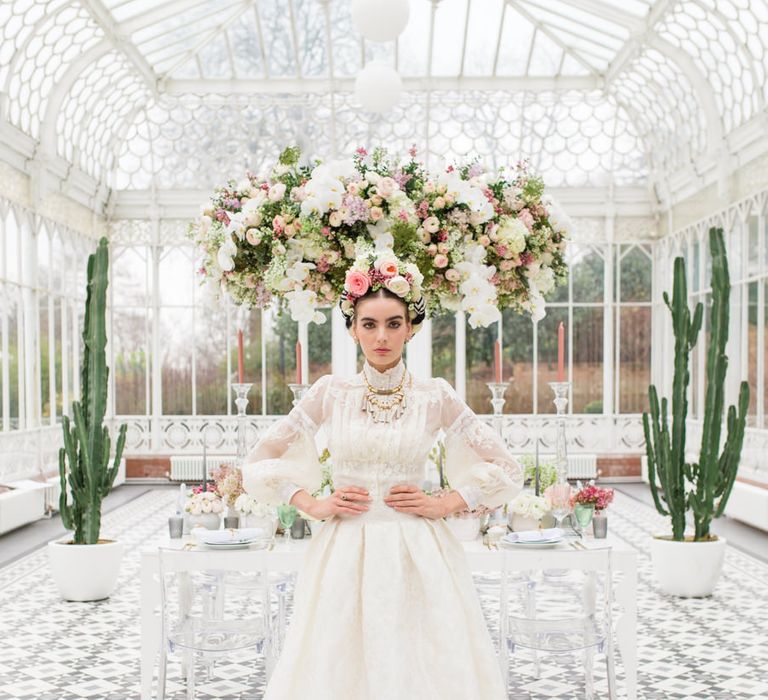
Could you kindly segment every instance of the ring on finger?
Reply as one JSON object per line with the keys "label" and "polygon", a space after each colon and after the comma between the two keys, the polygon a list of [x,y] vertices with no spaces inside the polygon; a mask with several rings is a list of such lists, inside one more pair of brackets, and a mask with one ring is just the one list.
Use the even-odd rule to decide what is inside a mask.
{"label": "ring on finger", "polygon": [[340,496],[341,500],[345,501],[349,500],[348,496],[344,493],[340,493],[342,494]]}

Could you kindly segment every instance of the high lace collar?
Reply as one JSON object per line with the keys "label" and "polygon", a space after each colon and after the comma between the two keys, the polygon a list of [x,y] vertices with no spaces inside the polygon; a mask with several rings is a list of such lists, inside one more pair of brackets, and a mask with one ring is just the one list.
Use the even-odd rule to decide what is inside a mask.
{"label": "high lace collar", "polygon": [[402,356],[398,363],[394,366],[382,372],[379,371],[370,365],[366,359],[363,370],[369,382],[374,388],[382,390],[391,389],[397,386],[403,378],[405,367]]}

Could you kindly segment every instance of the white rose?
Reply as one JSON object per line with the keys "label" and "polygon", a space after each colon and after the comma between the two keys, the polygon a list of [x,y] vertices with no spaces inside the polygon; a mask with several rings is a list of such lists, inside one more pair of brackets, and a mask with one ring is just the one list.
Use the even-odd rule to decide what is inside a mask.
{"label": "white rose", "polygon": [[282,200],[284,196],[286,190],[286,186],[283,182],[278,182],[271,186],[269,192],[269,197],[270,201],[275,202]]}
{"label": "white rose", "polygon": [[405,271],[411,275],[414,281],[414,285],[421,286],[424,278],[417,265],[413,263],[406,263],[405,267]]}
{"label": "white rose", "polygon": [[198,501],[195,500],[188,504],[187,508],[188,512],[192,515],[200,515],[202,511],[201,510],[200,505]]}
{"label": "white rose", "polygon": [[548,267],[542,268],[531,268],[528,274],[529,279],[533,281],[541,295],[545,295],[553,290],[555,283],[554,271]]}
{"label": "white rose", "polygon": [[506,247],[514,254],[519,254],[525,249],[528,230],[524,223],[518,219],[506,218],[502,223],[498,230],[498,242]]}
{"label": "white rose", "polygon": [[407,280],[402,275],[396,275],[385,282],[386,288],[397,295],[403,297],[408,293],[410,286]]}
{"label": "white rose", "polygon": [[425,231],[430,233],[434,233],[438,231],[440,227],[440,223],[439,219],[435,216],[431,216],[424,220],[422,225]]}
{"label": "white rose", "polygon": [[200,508],[202,513],[210,513],[212,509],[212,506],[211,501],[207,500],[203,500],[200,504]]}
{"label": "white rose", "polygon": [[339,227],[342,223],[342,215],[339,211],[335,211],[330,214],[329,218],[329,222],[330,226],[335,227]]}
{"label": "white rose", "polygon": [[222,511],[222,504],[221,500],[217,499],[211,502],[211,512],[216,513],[221,513]]}

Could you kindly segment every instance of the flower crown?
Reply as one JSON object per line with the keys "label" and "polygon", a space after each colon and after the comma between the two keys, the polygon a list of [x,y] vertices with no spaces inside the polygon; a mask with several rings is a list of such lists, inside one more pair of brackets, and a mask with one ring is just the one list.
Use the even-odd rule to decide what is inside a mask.
{"label": "flower crown", "polygon": [[354,309],[358,300],[370,291],[377,291],[382,288],[386,289],[401,298],[406,304],[414,333],[420,329],[421,323],[413,323],[415,318],[424,317],[426,310],[425,300],[421,287],[423,276],[415,264],[402,262],[389,250],[359,255],[346,273],[344,285],[339,304],[343,315],[350,320],[354,317]]}

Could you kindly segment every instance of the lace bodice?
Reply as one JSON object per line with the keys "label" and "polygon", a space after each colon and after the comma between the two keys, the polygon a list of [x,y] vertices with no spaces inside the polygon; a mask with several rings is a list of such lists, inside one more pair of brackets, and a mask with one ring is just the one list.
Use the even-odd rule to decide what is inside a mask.
{"label": "lace bodice", "polygon": [[[243,469],[244,487],[258,499],[267,502],[288,502],[297,490],[317,491],[321,482],[321,469],[313,437],[321,427],[327,432],[334,486],[357,485],[368,489],[373,500],[372,508],[389,509],[381,500],[393,485],[399,483],[422,483],[429,452],[442,430],[445,434],[446,456],[445,472],[450,485],[460,493],[471,509],[481,505],[495,507],[513,498],[522,486],[522,471],[497,434],[471,411],[444,379],[414,379],[406,395],[407,405],[403,415],[389,423],[377,423],[362,409],[366,387],[362,373],[350,379],[326,375],[316,381],[298,405],[266,432],[249,456]],[[366,363],[364,370],[370,383],[377,388],[391,388],[400,382],[404,368],[403,362],[384,372],[379,372]]]}

